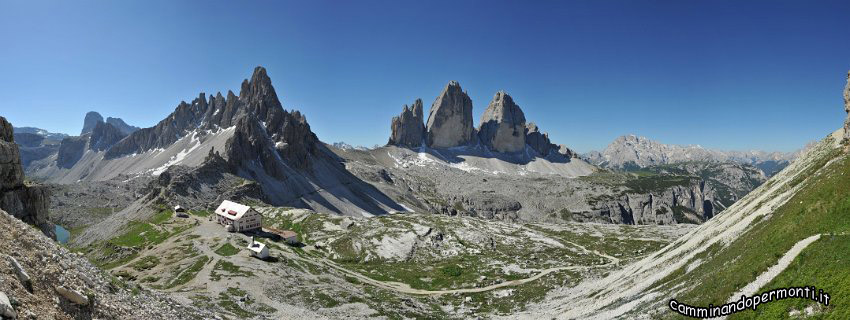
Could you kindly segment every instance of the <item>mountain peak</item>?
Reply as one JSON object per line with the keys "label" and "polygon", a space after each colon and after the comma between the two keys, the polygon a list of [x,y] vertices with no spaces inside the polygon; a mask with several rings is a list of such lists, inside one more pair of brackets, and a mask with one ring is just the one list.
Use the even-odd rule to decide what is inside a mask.
{"label": "mountain peak", "polygon": [[84,124],[81,131],[81,135],[91,132],[98,123],[104,121],[103,117],[99,113],[94,111],[91,111],[86,113],[84,120]]}
{"label": "mountain peak", "polygon": [[524,150],[526,143],[526,134],[525,136],[526,120],[523,112],[520,108],[505,91],[500,90],[494,96],[492,100],[483,114],[480,121],[479,136],[483,143],[493,150],[501,152],[516,152]]}

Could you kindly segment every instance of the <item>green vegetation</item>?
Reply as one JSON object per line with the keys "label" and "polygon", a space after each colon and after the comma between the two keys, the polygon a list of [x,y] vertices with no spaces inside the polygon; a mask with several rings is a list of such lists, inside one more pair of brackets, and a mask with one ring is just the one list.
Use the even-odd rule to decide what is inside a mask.
{"label": "green vegetation", "polygon": [[191,215],[192,215],[205,218],[211,215],[212,213],[211,211],[207,210],[190,210],[187,212]]}
{"label": "green vegetation", "polygon": [[236,248],[229,243],[224,243],[222,246],[215,250],[215,253],[218,254],[222,256],[232,256],[237,254],[241,251],[240,250]]}
{"label": "green vegetation", "polygon": [[203,267],[205,265],[210,261],[210,258],[206,256],[201,256],[193,263],[187,268],[182,270],[178,271],[175,277],[169,280],[166,284],[166,288],[170,288],[187,283],[193,279]]}
{"label": "green vegetation", "polygon": [[136,261],[130,266],[137,271],[149,270],[156,266],[160,263],[160,259],[155,256],[146,256]]}
{"label": "green vegetation", "polygon": [[255,275],[250,271],[244,271],[234,264],[230,262],[223,260],[218,260],[214,266],[210,274],[210,278],[215,281],[219,281],[223,276],[227,276],[231,277],[235,276],[252,277]]}
{"label": "green vegetation", "polygon": [[[670,278],[668,282],[661,284],[666,289],[683,282],[700,284],[681,293],[678,300],[691,305],[718,305],[723,303],[740,288],[751,282],[771,266],[794,245],[801,240],[816,234],[824,234],[827,238],[831,234],[841,234],[850,231],[850,221],[847,217],[850,207],[850,158],[840,154],[840,150],[832,150],[803,170],[785,189],[804,183],[800,190],[784,204],[775,210],[770,218],[761,220],[733,242],[687,274],[681,274]],[[817,252],[807,248],[807,255],[799,257],[793,269],[788,269],[765,289],[773,288],[780,284],[797,286],[812,285],[839,293],[849,288],[845,279],[850,279],[850,269],[836,266],[842,263],[846,266],[846,260],[834,260],[846,257],[847,251],[824,249]],[[798,302],[774,302],[777,306],[766,307],[764,312],[777,312],[784,307],[798,307]],[[816,248],[830,245],[842,248],[842,242],[818,241]],[[845,319],[846,315],[832,312],[822,317]],[[737,315],[741,317],[754,316],[750,311]],[[838,156],[842,157],[825,167],[826,163]],[[801,266],[812,266],[807,270]]]}
{"label": "green vegetation", "polygon": [[800,287],[808,285],[818,284],[816,289],[822,289],[830,295],[829,306],[824,306],[807,299],[786,299],[767,303],[759,306],[756,311],[749,311],[733,315],[729,319],[778,319],[788,317],[789,310],[795,310],[805,315],[805,309],[810,306],[821,313],[813,317],[820,319],[850,319],[850,308],[845,307],[850,303],[850,272],[846,269],[850,261],[850,235],[825,235],[802,251],[786,270],[785,270],[758,292],[762,292],[777,288]]}

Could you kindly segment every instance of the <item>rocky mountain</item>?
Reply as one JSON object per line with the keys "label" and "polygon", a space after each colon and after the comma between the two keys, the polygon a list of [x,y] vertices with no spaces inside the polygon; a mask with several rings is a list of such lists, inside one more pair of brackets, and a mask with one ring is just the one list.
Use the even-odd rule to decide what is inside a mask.
{"label": "rocky mountain", "polygon": [[[188,168],[180,174],[210,173],[203,167],[214,165],[239,181],[246,179],[255,182],[263,197],[269,204],[311,208],[321,211],[350,215],[381,214],[404,209],[370,185],[363,182],[348,172],[337,157],[312,132],[305,116],[298,111],[284,110],[264,68],[258,66],[250,78],[243,81],[239,95],[229,91],[226,98],[220,93],[209,97],[202,93],[190,103],[181,102],[172,113],[153,127],[141,129],[124,137],[118,129],[107,123],[96,124],[91,133],[64,140],[55,161],[51,164],[34,170],[34,175],[50,182],[67,183],[110,180],[120,175],[135,176],[159,176],[171,167],[180,165]],[[204,186],[197,186],[185,190],[200,192],[208,189]],[[208,161],[212,155],[222,161]],[[181,180],[175,173],[168,176]],[[175,194],[164,190],[159,190],[165,194]]]}
{"label": "rocky mountain", "polygon": [[132,126],[126,123],[120,118],[107,117],[105,122],[116,128],[125,135],[128,135],[134,132],[139,130],[141,128],[134,126]]}
{"label": "rocky mountain", "polygon": [[431,107],[426,127],[426,142],[429,147],[436,148],[447,148],[468,145],[474,142],[474,133],[472,113],[472,102],[470,97],[461,88],[458,82],[454,81],[450,81],[434,102]]}
{"label": "rocky mountain", "polygon": [[[387,145],[414,148],[422,146],[420,135],[424,137],[425,146],[435,149],[465,149],[473,154],[488,153],[492,158],[493,152],[501,154],[524,153],[517,161],[530,161],[536,157],[545,158],[551,154],[560,159],[564,158],[569,159],[577,155],[566,146],[552,144],[546,133],[542,133],[534,123],[527,123],[523,112],[510,95],[503,91],[497,92],[481,117],[481,122],[478,130],[472,127],[472,101],[456,81],[450,81],[432,105],[426,126],[422,126],[421,99],[417,99],[412,108],[405,105],[401,114],[393,118],[391,124],[392,133]],[[506,158],[517,158],[510,155]]]}
{"label": "rocky mountain", "polygon": [[601,152],[593,151],[584,156],[590,162],[607,168],[624,169],[638,169],[653,166],[689,162],[735,162],[755,166],[764,172],[766,176],[771,176],[789,164],[792,160],[796,158],[799,152],[784,153],[780,152],[750,151],[723,151],[706,149],[698,145],[690,145],[686,146],[665,144],[643,137],[632,135],[625,135],[617,138]]}
{"label": "rocky mountain", "polygon": [[97,124],[103,122],[104,119],[98,112],[92,111],[86,113],[84,121],[83,127],[80,134],[82,135],[91,132]]}
{"label": "rocky mountain", "polygon": [[83,128],[81,132],[81,135],[92,132],[99,123],[107,123],[111,125],[119,131],[124,135],[128,135],[140,129],[141,128],[129,125],[120,118],[107,117],[105,121],[101,114],[94,111],[90,111],[85,115]]}
{"label": "rocky mountain", "polygon": [[330,145],[331,147],[343,150],[367,150],[370,148],[361,145],[357,145],[355,146],[342,141],[338,142],[335,142]]}
{"label": "rocky mountain", "polygon": [[58,149],[60,141],[51,140],[40,134],[14,132],[14,141],[18,144],[21,158],[21,163],[25,170],[27,170],[33,162],[46,158],[56,153]]}
{"label": "rocky mountain", "polygon": [[479,137],[482,143],[491,149],[500,152],[517,152],[522,151],[526,148],[525,117],[520,108],[507,93],[503,91],[499,91],[495,95],[481,117],[479,131]]}
{"label": "rocky mountain", "polygon": [[43,129],[32,127],[14,127],[13,130],[15,134],[23,133],[24,134],[34,134],[42,136],[47,140],[60,141],[69,135],[62,133],[54,133]]}
{"label": "rocky mountain", "polygon": [[421,99],[417,99],[411,107],[404,105],[402,113],[392,119],[391,126],[392,134],[387,144],[411,147],[418,147],[422,145],[425,134],[425,128],[423,120],[423,104]]}
{"label": "rocky mountain", "polygon": [[45,234],[51,237],[55,237],[52,223],[48,222],[49,192],[45,187],[31,185],[24,182],[24,173],[18,147],[14,140],[13,127],[4,117],[0,117],[0,209],[4,210],[19,219],[37,227]]}

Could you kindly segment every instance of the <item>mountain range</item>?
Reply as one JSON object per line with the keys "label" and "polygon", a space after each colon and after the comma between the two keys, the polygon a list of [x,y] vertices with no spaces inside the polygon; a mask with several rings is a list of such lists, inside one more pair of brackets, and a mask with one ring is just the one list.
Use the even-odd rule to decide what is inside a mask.
{"label": "mountain range", "polygon": [[751,151],[726,151],[707,149],[697,145],[678,145],[666,144],[640,136],[632,135],[625,135],[617,138],[602,151],[592,151],[581,156],[590,162],[603,167],[621,169],[637,169],[655,166],[691,162],[731,162],[754,166],[760,170],[767,176],[771,176],[781,170],[802,153],[803,149],[792,152],[771,152],[755,150]]}

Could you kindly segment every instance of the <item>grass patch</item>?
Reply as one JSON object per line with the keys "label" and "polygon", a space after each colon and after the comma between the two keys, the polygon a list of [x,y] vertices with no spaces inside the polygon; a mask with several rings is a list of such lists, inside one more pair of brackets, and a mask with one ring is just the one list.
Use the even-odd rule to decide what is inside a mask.
{"label": "grass patch", "polygon": [[203,267],[207,263],[210,261],[210,258],[206,256],[201,256],[193,263],[189,267],[178,272],[176,276],[167,282],[166,288],[170,288],[187,283],[193,279]]}
{"label": "grass patch", "polygon": [[241,251],[240,250],[236,248],[229,243],[225,243],[217,249],[216,248],[215,253],[220,255],[223,256],[232,256],[237,254]]}
{"label": "grass patch", "polygon": [[134,270],[139,271],[149,270],[155,267],[160,263],[160,259],[155,256],[146,256],[133,263],[131,266]]}
{"label": "grass patch", "polygon": [[820,305],[813,301],[806,299],[787,299],[775,301],[760,305],[755,311],[747,311],[730,316],[730,319],[775,319],[786,318],[791,310],[797,310],[804,314],[806,308],[810,306],[819,311],[812,317],[818,319],[850,319],[850,308],[845,307],[850,303],[850,272],[846,269],[850,262],[850,236],[831,236],[827,235],[812,243],[797,256],[787,269],[758,291],[759,293],[778,288],[797,287],[818,283],[817,289],[822,289],[830,295],[829,306]]}
{"label": "grass patch", "polygon": [[[797,173],[798,177],[789,182],[791,186],[805,183],[794,196],[773,212],[772,216],[754,225],[735,241],[686,275],[681,275],[672,280],[668,287],[684,281],[701,284],[680,294],[678,301],[692,305],[720,305],[739,289],[752,281],[771,266],[794,245],[799,241],[815,234],[836,234],[850,231],[850,221],[847,217],[850,207],[850,160],[846,155],[825,167],[827,162],[840,155],[840,151],[828,150],[808,167]],[[811,269],[788,269],[776,282],[796,286],[812,285],[817,287],[846,293],[845,289],[850,288],[845,279],[843,283],[837,278],[850,279],[850,269],[846,268],[847,260],[843,260],[845,267],[837,267],[835,259],[846,257],[846,250],[842,252],[839,248],[847,248],[840,243],[832,243],[836,249],[829,249],[822,253],[815,253],[808,249],[808,257],[798,257],[797,266],[810,265]],[[817,317],[824,318],[846,319],[846,313],[835,308]],[[778,303],[778,309],[782,306],[799,307],[790,301]],[[790,270],[799,270],[794,274],[788,274]],[[775,307],[765,307],[770,310]],[[818,246],[824,245],[819,241]],[[812,179],[807,181],[804,177]]]}

